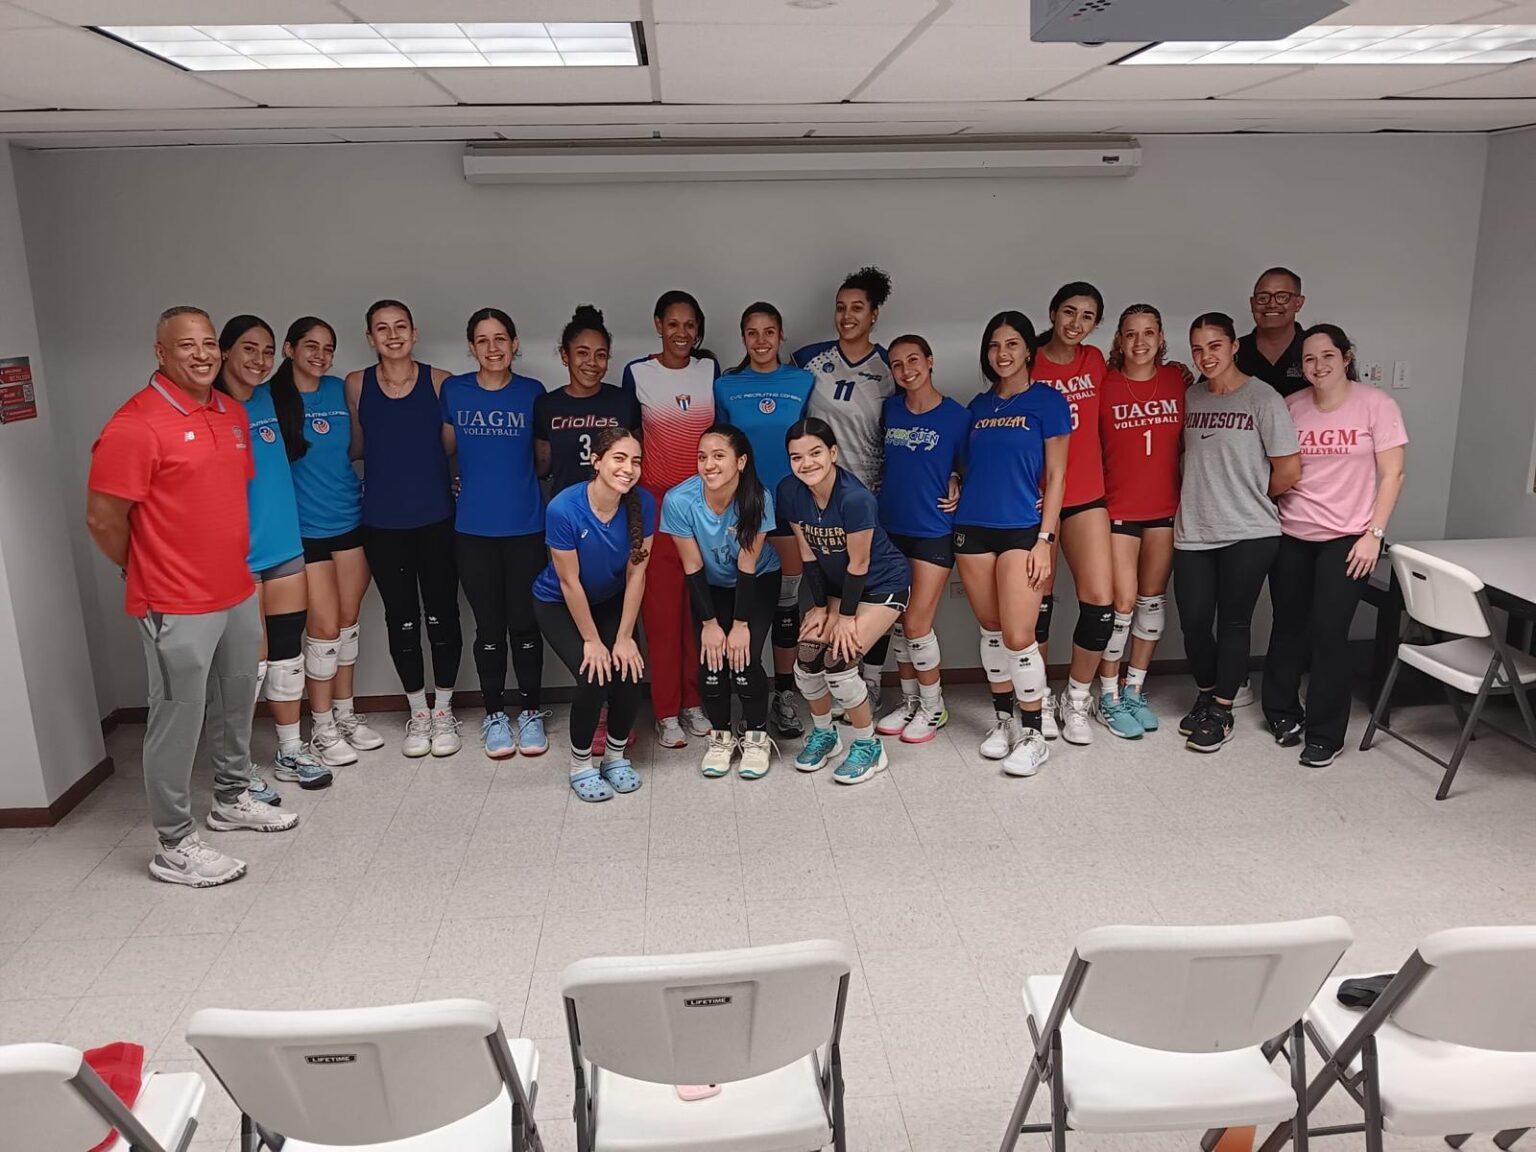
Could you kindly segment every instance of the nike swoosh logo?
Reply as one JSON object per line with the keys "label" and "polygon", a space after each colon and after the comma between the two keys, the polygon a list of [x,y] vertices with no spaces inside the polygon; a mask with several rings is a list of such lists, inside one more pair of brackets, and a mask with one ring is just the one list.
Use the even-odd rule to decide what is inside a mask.
{"label": "nike swoosh logo", "polygon": [[1210,433],[1203,433],[1200,438],[1203,440],[1208,439],[1216,434],[1212,432]]}

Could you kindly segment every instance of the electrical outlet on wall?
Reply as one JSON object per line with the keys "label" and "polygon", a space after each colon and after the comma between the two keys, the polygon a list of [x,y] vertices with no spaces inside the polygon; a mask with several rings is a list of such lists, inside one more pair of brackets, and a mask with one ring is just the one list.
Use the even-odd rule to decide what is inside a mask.
{"label": "electrical outlet on wall", "polygon": [[1410,385],[1410,361],[1394,361],[1392,379],[1392,389],[1408,389]]}
{"label": "electrical outlet on wall", "polygon": [[1378,362],[1361,362],[1358,367],[1361,380],[1374,386],[1381,387],[1384,381],[1383,366]]}

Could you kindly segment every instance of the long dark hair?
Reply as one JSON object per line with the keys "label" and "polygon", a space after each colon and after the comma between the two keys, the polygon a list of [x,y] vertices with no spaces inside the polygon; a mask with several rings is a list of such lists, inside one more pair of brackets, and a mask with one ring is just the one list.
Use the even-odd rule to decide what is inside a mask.
{"label": "long dark hair", "polygon": [[982,374],[992,387],[996,386],[1000,379],[988,360],[988,346],[995,332],[1003,326],[1009,326],[1019,332],[1024,339],[1027,351],[1026,372],[1032,369],[1041,342],[1031,321],[1022,312],[1015,310],[1005,310],[993,316],[984,329],[980,347],[980,366]]}
{"label": "long dark hair", "polygon": [[1065,283],[1053,296],[1049,308],[1051,317],[1069,299],[1080,296],[1094,300],[1097,312],[1095,325],[1102,322],[1105,308],[1103,296],[1099,289],[1090,283],[1082,281]]}
{"label": "long dark hair", "polygon": [[[622,496],[620,502],[626,516],[630,546],[629,563],[637,565],[645,561],[649,553],[645,545],[645,529],[638,485]],[[594,462],[609,452],[616,444],[625,439],[634,439],[638,444],[640,437],[635,431],[620,427],[610,427],[601,431],[594,440],[591,450],[591,456]]]}
{"label": "long dark hair", "polygon": [[1208,312],[1195,317],[1190,326],[1190,334],[1199,328],[1206,327],[1215,328],[1224,333],[1228,339],[1235,343],[1238,341],[1235,322],[1230,315],[1220,312]]}
{"label": "long dark hair", "polygon": [[818,417],[808,416],[796,422],[786,431],[785,438],[786,448],[793,440],[809,436],[819,439],[829,448],[837,447],[837,441],[832,429],[827,422]]}
{"label": "long dark hair", "polygon": [[704,437],[714,435],[725,439],[736,456],[746,460],[738,477],[738,485],[734,500],[737,516],[737,540],[743,544],[756,538],[762,528],[765,515],[765,491],[755,466],[755,457],[748,439],[742,430],[728,422],[718,422],[711,425],[700,437],[701,444]]}
{"label": "long dark hair", "polygon": [[[297,389],[292,358],[285,355],[268,385],[289,461],[297,461],[306,454],[310,446],[304,434],[305,416],[302,397]],[[336,332],[329,323],[315,316],[304,316],[291,323],[284,337],[285,346],[294,347],[315,328],[325,327],[334,346],[337,341]]]}
{"label": "long dark hair", "polygon": [[[742,313],[740,323],[740,328],[743,338],[749,318],[754,315],[767,315],[771,317],[783,336],[783,322],[782,315],[777,307],[767,301],[757,301],[747,307]],[[735,374],[745,371],[750,363],[750,353],[746,353],[738,364],[726,374]]]}
{"label": "long dark hair", "polygon": [[1353,343],[1342,328],[1330,323],[1318,323],[1303,331],[1302,342],[1315,335],[1325,336],[1346,360],[1346,379],[1357,382],[1360,378]]}
{"label": "long dark hair", "polygon": [[714,354],[704,347],[706,319],[698,300],[690,293],[675,289],[666,291],[657,299],[653,312],[654,319],[660,321],[671,306],[681,304],[689,306],[694,312],[697,322],[697,336],[690,354],[695,359],[706,358],[715,360]]}
{"label": "long dark hair", "polygon": [[[275,334],[270,325],[260,318],[251,314],[242,314],[231,318],[224,325],[219,335],[218,341],[221,352],[227,354],[244,335],[254,329],[262,329],[275,344]],[[228,396],[230,391],[224,377],[224,368],[222,364],[212,386]]]}

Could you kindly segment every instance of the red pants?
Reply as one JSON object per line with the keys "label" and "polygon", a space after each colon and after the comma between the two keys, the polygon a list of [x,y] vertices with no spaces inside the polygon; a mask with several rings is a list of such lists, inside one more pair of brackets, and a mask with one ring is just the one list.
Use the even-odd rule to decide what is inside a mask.
{"label": "red pants", "polygon": [[698,685],[699,652],[691,617],[691,607],[681,560],[672,537],[658,531],[653,538],[641,614],[648,648],[648,670],[654,714],[658,718],[678,716],[682,707],[698,707],[701,701]]}

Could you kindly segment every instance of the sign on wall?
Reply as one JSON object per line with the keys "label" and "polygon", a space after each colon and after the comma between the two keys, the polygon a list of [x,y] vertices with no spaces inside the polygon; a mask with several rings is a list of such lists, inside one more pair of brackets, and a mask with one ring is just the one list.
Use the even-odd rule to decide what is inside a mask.
{"label": "sign on wall", "polygon": [[36,418],[38,414],[29,357],[24,357],[0,358],[0,425]]}

